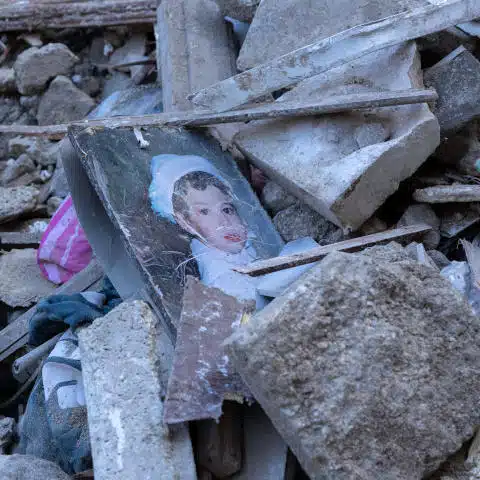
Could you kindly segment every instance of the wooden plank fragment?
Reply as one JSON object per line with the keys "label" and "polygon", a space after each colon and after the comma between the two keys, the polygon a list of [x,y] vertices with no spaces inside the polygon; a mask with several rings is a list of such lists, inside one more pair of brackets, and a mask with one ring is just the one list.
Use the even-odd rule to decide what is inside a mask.
{"label": "wooden plank fragment", "polygon": [[155,24],[157,0],[34,0],[10,0],[0,4],[0,32],[14,31],[73,28],[84,27],[96,27],[112,25],[133,24]]}
{"label": "wooden plank fragment", "polygon": [[2,248],[19,248],[34,247],[38,247],[43,234],[43,232],[0,232],[0,244]]}
{"label": "wooden plank fragment", "polygon": [[[26,344],[28,340],[28,328],[29,322],[36,310],[35,305],[16,320],[0,331],[0,363],[11,354]],[[63,294],[72,294],[81,292],[87,290],[99,280],[103,275],[103,271],[100,265],[96,261],[92,261],[88,266],[63,285],[56,289],[54,295]]]}
{"label": "wooden plank fragment", "polygon": [[413,197],[417,202],[432,203],[453,203],[457,202],[461,203],[476,202],[480,202],[480,185],[469,185],[456,184],[452,185],[443,185],[419,189],[414,192]]}
{"label": "wooden plank fragment", "polygon": [[438,97],[434,89],[411,89],[402,91],[371,92],[332,96],[318,101],[300,102],[283,102],[264,104],[254,107],[221,113],[213,113],[209,111],[200,111],[190,112],[186,111],[137,116],[121,116],[55,125],[45,126],[0,125],[0,133],[4,133],[34,136],[45,136],[55,138],[60,138],[65,135],[70,126],[97,129],[110,128],[159,126],[168,127],[196,127],[220,124],[289,117],[297,117],[345,112],[353,110],[364,109],[429,102],[435,101]]}
{"label": "wooden plank fragment", "polygon": [[332,36],[306,46],[220,82],[191,95],[189,99],[196,105],[216,111],[228,110],[247,103],[267,94],[295,84],[302,80],[324,72],[349,62],[359,57],[378,50],[433,33],[480,16],[480,2],[473,0],[448,0],[440,2],[432,2],[429,6],[408,11],[387,17],[378,21],[356,26]]}
{"label": "wooden plank fragment", "polygon": [[431,230],[431,226],[421,224],[403,227],[369,235],[315,248],[299,254],[277,257],[271,259],[254,262],[248,266],[234,268],[237,272],[253,276],[257,276],[318,261],[330,253],[336,251],[353,252],[380,243],[404,238],[425,233]]}

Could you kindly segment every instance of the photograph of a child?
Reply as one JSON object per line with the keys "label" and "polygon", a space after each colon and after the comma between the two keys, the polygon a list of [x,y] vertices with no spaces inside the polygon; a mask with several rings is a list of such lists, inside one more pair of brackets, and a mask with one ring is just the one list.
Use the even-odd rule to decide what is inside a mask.
{"label": "photograph of a child", "polygon": [[216,287],[240,300],[255,300],[258,309],[264,306],[264,299],[256,290],[258,279],[232,271],[235,266],[244,265],[258,259],[255,249],[251,243],[252,235],[246,223],[240,216],[236,207],[234,193],[230,185],[217,169],[206,159],[201,156],[164,154],[152,158],[151,166],[152,180],[149,190],[149,196],[153,210],[159,215],[180,227],[191,236],[190,244],[192,256],[197,262],[201,281],[206,285]]}

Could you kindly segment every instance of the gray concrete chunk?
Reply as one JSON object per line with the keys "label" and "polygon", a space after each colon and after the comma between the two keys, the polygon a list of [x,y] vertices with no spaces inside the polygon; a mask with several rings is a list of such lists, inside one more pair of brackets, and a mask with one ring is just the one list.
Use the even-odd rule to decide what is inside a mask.
{"label": "gray concrete chunk", "polygon": [[141,301],[132,301],[119,306],[104,317],[97,320],[90,326],[79,331],[80,346],[93,459],[96,479],[103,480],[134,479],[151,480],[196,479],[192,450],[188,430],[183,424],[171,430],[162,423],[163,409],[162,397],[165,389],[160,379],[162,366],[158,354],[158,320],[147,305]]}
{"label": "gray concrete chunk", "polygon": [[439,121],[442,131],[449,132],[458,130],[480,114],[480,105],[478,101],[480,94],[480,62],[467,50],[461,46],[425,72],[424,77],[426,85],[435,88],[439,96],[434,112]]}
{"label": "gray concrete chunk", "polygon": [[38,190],[34,187],[27,187],[16,187],[6,188],[0,187],[0,224],[8,222],[17,218],[24,214],[31,212],[37,205]]}
{"label": "gray concrete chunk", "polygon": [[219,7],[214,0],[163,0],[159,6],[157,30],[162,77],[162,85],[164,96],[164,111],[190,110],[193,106],[187,97],[190,93],[209,86],[234,74],[234,55],[229,43],[227,35],[227,27]]}
{"label": "gray concrete chunk", "polygon": [[39,125],[60,124],[82,119],[92,110],[95,105],[95,101],[90,97],[79,89],[66,76],[57,76],[51,83],[48,89],[42,97],[38,109],[37,118]]}
{"label": "gray concrete chunk", "polygon": [[375,479],[392,480],[419,479],[432,472],[450,455],[472,436],[480,422],[478,399],[480,380],[477,374],[477,360],[480,356],[480,322],[464,299],[433,269],[408,260],[390,261],[362,255],[336,252],[327,257],[230,337],[227,348],[238,371],[311,478],[326,480]]}
{"label": "gray concrete chunk", "polygon": [[3,480],[36,480],[40,479],[45,480],[70,480],[71,476],[62,471],[60,467],[53,463],[30,455],[0,455],[0,478]]}
{"label": "gray concrete chunk", "polygon": [[[425,103],[332,115],[296,119],[252,122],[235,137],[235,144],[254,164],[266,172],[269,177],[326,218],[341,227],[354,230],[360,227],[390,195],[396,191],[401,181],[411,176],[435,149],[440,141],[438,122]],[[278,101],[308,101],[340,94],[418,88],[422,86],[422,74],[415,42],[409,42],[361,58],[345,66],[339,67],[305,81],[281,97]]]}
{"label": "gray concrete chunk", "polygon": [[263,0],[256,13],[240,53],[237,64],[240,70],[245,70],[274,59],[304,46],[328,37],[352,27],[377,20],[417,7],[428,5],[427,0],[388,0],[384,1],[368,0],[361,0],[353,2],[342,0],[320,0],[313,2],[309,0]]}
{"label": "gray concrete chunk", "polygon": [[37,263],[37,251],[34,249],[17,249],[5,254],[0,257],[0,300],[8,305],[12,307],[28,307],[42,299],[54,293],[56,285],[44,278],[41,273]]}
{"label": "gray concrete chunk", "polygon": [[18,91],[23,95],[32,95],[40,92],[44,90],[49,80],[59,75],[69,75],[72,71],[74,66],[79,60],[64,44],[58,43],[50,43],[41,48],[33,47],[26,50],[19,55],[14,65],[16,83]]}

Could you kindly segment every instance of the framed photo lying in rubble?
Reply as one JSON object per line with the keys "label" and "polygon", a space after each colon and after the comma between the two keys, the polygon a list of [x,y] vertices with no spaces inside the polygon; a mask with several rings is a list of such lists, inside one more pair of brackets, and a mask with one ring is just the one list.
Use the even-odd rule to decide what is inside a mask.
{"label": "framed photo lying in rubble", "polygon": [[283,243],[246,179],[240,172],[232,157],[204,135],[176,128],[147,128],[141,132],[146,143],[141,147],[132,129],[105,129],[96,131],[76,128],[69,132],[70,139],[80,157],[89,179],[130,255],[137,262],[147,289],[174,328],[180,316],[183,290],[187,274],[197,276],[204,284],[216,287],[241,300],[254,300],[259,308],[264,299],[255,292],[257,279],[236,273],[233,267],[278,255]]}

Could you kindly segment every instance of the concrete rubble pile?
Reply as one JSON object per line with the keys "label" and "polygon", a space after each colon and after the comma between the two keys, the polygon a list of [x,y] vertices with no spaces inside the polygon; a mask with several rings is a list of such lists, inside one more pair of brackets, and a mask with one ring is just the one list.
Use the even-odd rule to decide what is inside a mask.
{"label": "concrete rubble pile", "polygon": [[[0,4],[0,479],[173,479],[294,480],[299,479],[480,480],[480,304],[480,2],[471,0],[333,1],[277,0],[143,0],[124,8],[112,0],[112,20],[96,0],[61,2],[58,28],[51,24],[49,1],[35,26],[22,27],[24,3],[18,0],[18,16]],[[129,296],[118,289],[124,303],[96,314],[81,326],[69,324],[76,336],[69,351],[77,363],[82,394],[75,401],[88,412],[87,427],[75,442],[91,446],[89,461],[69,470],[54,456],[21,449],[26,419],[50,352],[59,353],[61,328],[34,348],[27,338],[39,308],[53,297],[101,292],[99,280],[118,259],[113,250],[107,266],[93,247],[93,261],[61,286],[39,268],[39,249],[54,216],[73,198],[80,217],[80,167],[73,174],[66,155],[80,121],[89,136],[108,128],[120,114],[138,141],[138,151],[146,152],[153,141],[147,128],[169,128],[194,133],[228,154],[246,177],[284,246],[280,256],[235,266],[235,275],[259,279],[257,292],[267,298],[263,309],[191,278],[200,274],[182,264],[183,297],[173,334],[165,327],[165,312],[139,287]],[[88,219],[105,238],[110,234],[105,221],[93,209]],[[127,254],[158,266],[149,249],[130,248]],[[65,422],[74,425],[84,413],[77,409]],[[152,294],[165,303],[169,293],[158,289]],[[45,381],[45,402],[54,388]],[[187,142],[178,141],[179,150],[188,152]],[[85,192],[85,205],[92,205],[91,193]],[[198,114],[205,123],[188,124]],[[71,401],[58,394],[59,404]]]}

